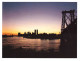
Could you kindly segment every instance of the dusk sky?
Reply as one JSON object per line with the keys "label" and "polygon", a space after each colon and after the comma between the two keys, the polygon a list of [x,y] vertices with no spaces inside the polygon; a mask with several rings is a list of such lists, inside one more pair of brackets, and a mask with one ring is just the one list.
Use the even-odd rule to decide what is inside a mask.
{"label": "dusk sky", "polygon": [[77,10],[77,3],[75,2],[35,2],[37,3],[33,2],[3,2],[3,9],[2,7],[3,11],[3,15],[2,13],[3,18],[2,23],[2,34],[17,34],[19,32],[23,33],[26,32],[31,31],[29,32],[34,32],[34,29],[38,29],[39,33],[44,33],[42,32],[51,33],[55,33],[59,34],[57,33],[61,32],[61,26],[62,18],[62,14],[61,12],[65,10],[70,10],[74,9]]}

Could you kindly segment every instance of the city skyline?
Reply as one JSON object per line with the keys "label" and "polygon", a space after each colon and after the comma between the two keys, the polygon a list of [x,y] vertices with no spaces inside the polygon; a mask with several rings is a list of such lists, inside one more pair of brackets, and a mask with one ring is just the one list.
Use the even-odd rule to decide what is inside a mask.
{"label": "city skyline", "polygon": [[3,9],[2,7],[3,11],[3,15],[2,28],[2,34],[15,34],[15,35],[19,32],[23,33],[25,32],[29,32],[27,31],[32,32],[35,30],[33,29],[37,29],[40,31],[37,33],[45,33],[43,32],[48,33],[54,33],[59,34],[61,31],[61,27],[62,17],[61,12],[64,10],[68,10],[75,9],[76,12],[77,8],[77,3],[75,2],[35,2],[37,3],[33,2],[3,2]]}
{"label": "city skyline", "polygon": [[20,32],[17,33],[24,34],[29,34],[27,33],[34,34],[32,33],[39,34],[56,34],[54,33],[48,33],[44,32],[42,33],[38,33],[38,29],[34,29],[34,31],[30,32],[30,31],[22,33]]}

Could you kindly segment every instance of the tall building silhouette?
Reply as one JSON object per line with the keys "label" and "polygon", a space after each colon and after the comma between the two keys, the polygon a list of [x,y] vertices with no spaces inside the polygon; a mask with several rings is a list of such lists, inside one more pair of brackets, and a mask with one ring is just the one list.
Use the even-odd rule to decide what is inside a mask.
{"label": "tall building silhouette", "polygon": [[38,34],[38,28],[37,30],[37,36]]}
{"label": "tall building silhouette", "polygon": [[35,29],[34,31],[35,35],[38,35],[38,28],[37,30]]}
{"label": "tall building silhouette", "polygon": [[34,30],[35,36],[36,34],[36,30]]}

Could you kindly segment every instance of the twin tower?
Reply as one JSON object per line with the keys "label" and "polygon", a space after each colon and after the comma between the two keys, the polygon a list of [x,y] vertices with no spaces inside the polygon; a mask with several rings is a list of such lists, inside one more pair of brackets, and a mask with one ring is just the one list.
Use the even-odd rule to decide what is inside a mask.
{"label": "twin tower", "polygon": [[35,35],[38,35],[38,29],[35,29],[34,31]]}

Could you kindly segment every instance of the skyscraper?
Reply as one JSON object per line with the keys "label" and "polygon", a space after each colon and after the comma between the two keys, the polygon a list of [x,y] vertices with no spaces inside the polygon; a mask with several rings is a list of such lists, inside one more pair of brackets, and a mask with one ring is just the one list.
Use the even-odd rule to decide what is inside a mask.
{"label": "skyscraper", "polygon": [[38,34],[38,29],[36,30],[37,32],[37,36]]}
{"label": "skyscraper", "polygon": [[34,31],[35,35],[38,35],[38,28],[37,30],[35,29]]}

